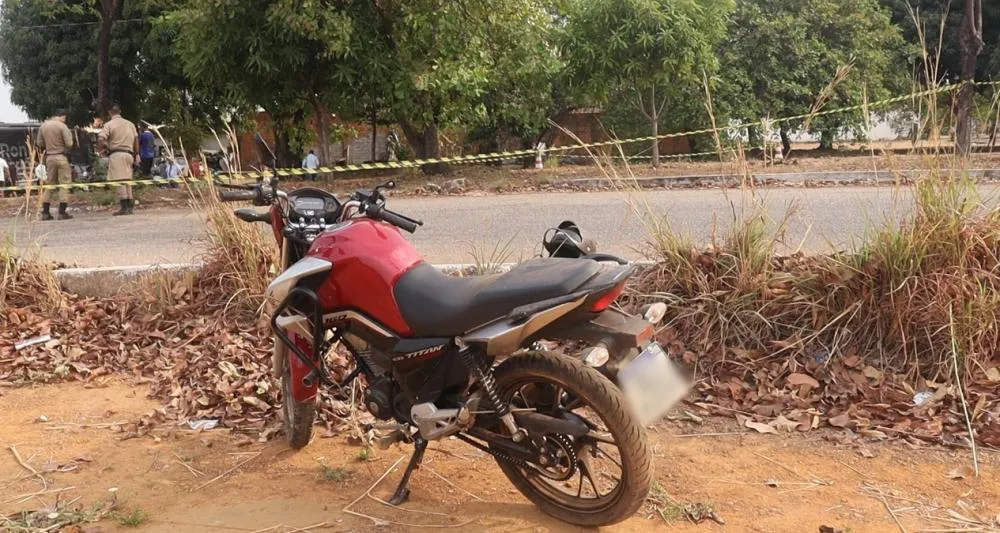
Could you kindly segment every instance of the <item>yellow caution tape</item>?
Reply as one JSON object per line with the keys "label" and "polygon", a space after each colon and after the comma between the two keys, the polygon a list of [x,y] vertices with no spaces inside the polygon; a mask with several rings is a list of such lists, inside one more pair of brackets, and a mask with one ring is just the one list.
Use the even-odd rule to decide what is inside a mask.
{"label": "yellow caution tape", "polygon": [[[187,177],[179,180],[186,183],[210,182],[215,178],[246,178],[255,179],[260,178],[300,176],[371,170],[413,168],[436,164],[471,164],[534,156],[538,154],[538,149],[522,150],[426,159],[373,163],[353,164],[330,167],[319,167],[315,169],[292,168],[258,171],[245,171],[219,174],[214,177],[197,178]],[[738,124],[735,128],[759,127],[768,124],[776,124],[867,109],[878,108],[909,100],[958,90],[963,84],[950,84],[875,102],[812,112],[781,118]],[[691,130],[666,134],[544,148],[543,153],[555,153],[610,146],[615,146],[657,140],[706,134],[733,129],[734,125]],[[0,188],[2,192],[53,189],[72,189],[108,188],[123,185],[143,186],[170,183],[165,180],[141,180],[113,181],[66,184],[45,184],[28,187],[20,186]],[[694,154],[678,154],[661,157],[666,158],[694,157],[714,154],[717,152],[703,152]],[[977,86],[999,86],[1000,81],[992,82],[978,82]]]}

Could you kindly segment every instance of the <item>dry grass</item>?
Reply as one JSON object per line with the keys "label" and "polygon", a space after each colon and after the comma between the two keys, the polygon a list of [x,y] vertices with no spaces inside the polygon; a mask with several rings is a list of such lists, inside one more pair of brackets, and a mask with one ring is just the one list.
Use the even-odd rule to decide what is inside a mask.
{"label": "dry grass", "polygon": [[16,254],[10,241],[0,242],[0,316],[4,316],[8,307],[21,307],[34,308],[51,313],[58,311],[65,301],[62,291],[49,266],[40,261],[30,258],[20,257]]}
{"label": "dry grass", "polygon": [[[659,263],[638,279],[636,301],[658,300],[667,303],[669,324],[687,344],[724,359],[731,349],[755,352],[760,356],[803,356],[827,361],[831,356],[860,355],[882,368],[933,378],[947,379],[954,340],[967,375],[985,371],[983,364],[1000,351],[1000,211],[983,209],[970,182],[929,177],[919,183],[914,190],[915,213],[907,222],[872,232],[856,250],[819,256],[776,256],[775,247],[780,235],[766,229],[765,218],[753,208],[748,216],[737,217],[728,235],[704,251],[666,229],[654,234],[653,246]],[[954,313],[954,339],[951,330],[951,309]]]}
{"label": "dry grass", "polygon": [[227,312],[232,311],[245,317],[255,317],[263,307],[265,290],[272,278],[278,274],[279,260],[276,244],[272,236],[261,231],[262,226],[250,224],[239,220],[233,214],[234,205],[221,203],[214,187],[192,188],[192,203],[203,219],[207,229],[208,247],[202,259],[203,266],[193,283],[199,292],[219,295],[219,303]]}
{"label": "dry grass", "polygon": [[[825,362],[837,356],[858,355],[880,368],[947,382],[954,357],[959,360],[963,377],[981,377],[1000,350],[1000,210],[981,200],[975,181],[943,169],[960,168],[960,162],[940,153],[925,155],[931,170],[911,188],[898,188],[896,211],[910,214],[899,224],[895,216],[869,233],[853,249],[814,256],[778,256],[788,215],[782,220],[771,220],[750,174],[745,175],[739,198],[732,199],[730,228],[703,249],[676,231],[644,202],[631,175],[619,176],[615,167],[600,165],[630,198],[633,208],[646,222],[651,256],[658,262],[639,277],[630,296],[634,304],[660,300],[668,305],[667,323],[673,335],[690,348],[710,355],[709,361],[725,361],[731,353],[749,354],[751,360],[784,357]],[[740,160],[742,152],[737,148],[730,156]]]}

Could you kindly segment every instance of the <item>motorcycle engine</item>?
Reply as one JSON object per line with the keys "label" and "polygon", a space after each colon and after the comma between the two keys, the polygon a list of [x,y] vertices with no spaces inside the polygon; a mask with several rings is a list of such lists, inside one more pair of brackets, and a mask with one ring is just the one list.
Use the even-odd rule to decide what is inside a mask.
{"label": "motorcycle engine", "polygon": [[364,400],[367,410],[378,419],[383,420],[388,420],[393,418],[393,410],[391,402],[393,382],[387,377],[381,377],[368,385],[364,392]]}

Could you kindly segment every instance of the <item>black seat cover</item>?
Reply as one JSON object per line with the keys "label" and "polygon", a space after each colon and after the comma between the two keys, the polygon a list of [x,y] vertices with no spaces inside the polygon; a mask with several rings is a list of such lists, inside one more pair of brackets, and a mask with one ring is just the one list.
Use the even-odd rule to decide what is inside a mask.
{"label": "black seat cover", "polygon": [[426,263],[418,265],[402,276],[395,286],[394,294],[401,313],[416,337],[445,337],[456,336],[506,315],[519,306],[538,302],[572,293],[600,271],[600,265],[595,261],[576,259],[543,258],[531,260],[520,264],[505,274],[461,278],[448,276]]}

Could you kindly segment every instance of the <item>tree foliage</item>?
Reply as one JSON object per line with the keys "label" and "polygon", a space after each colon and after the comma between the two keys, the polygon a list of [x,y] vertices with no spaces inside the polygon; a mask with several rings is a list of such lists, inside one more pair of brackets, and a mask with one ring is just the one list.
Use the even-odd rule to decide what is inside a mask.
{"label": "tree foliage", "polygon": [[[792,2],[781,0],[740,0],[729,21],[728,36],[719,48],[723,74],[722,99],[732,117],[753,123],[765,117],[776,118],[806,114],[824,100],[826,106],[835,107],[858,105],[898,94],[908,86],[909,70],[900,66],[912,51],[907,48],[900,32],[876,0],[803,0]],[[862,126],[864,119],[860,113],[820,117],[811,123],[810,130],[824,133],[824,143],[832,142],[831,134],[843,128]],[[801,125],[802,121],[780,124],[787,150],[788,133]]]}
{"label": "tree foliage", "polygon": [[385,0],[359,3],[354,45],[359,61],[359,84],[377,100],[385,116],[399,124],[419,157],[436,157],[440,152],[440,128],[459,124],[507,130],[519,135],[527,135],[541,127],[545,119],[541,114],[549,105],[552,79],[557,70],[557,59],[551,46],[552,2],[537,0],[499,0],[492,2],[464,0]]}
{"label": "tree foliage", "polygon": [[[960,0],[880,0],[881,4],[890,10],[892,22],[900,27],[906,40],[914,47],[926,47],[938,66],[936,74],[938,83],[957,83],[961,72],[961,55],[959,32],[964,15],[965,2]],[[983,4],[983,39],[985,46],[976,73],[978,80],[1000,79],[1000,2],[986,0]],[[911,70],[914,77],[926,82],[925,69],[918,57],[911,61]],[[940,59],[936,60],[940,49]]]}
{"label": "tree foliage", "polygon": [[[718,67],[714,47],[724,36],[726,15],[732,5],[731,0],[579,0],[571,5],[562,47],[569,69],[569,81],[574,89],[600,103],[606,104],[613,98],[625,98],[647,119],[652,134],[656,136],[664,110],[671,116],[680,108],[702,105],[700,100],[692,101],[691,96],[698,93],[704,74],[712,75]],[[658,142],[654,141],[652,147],[654,165],[658,164]]]}

